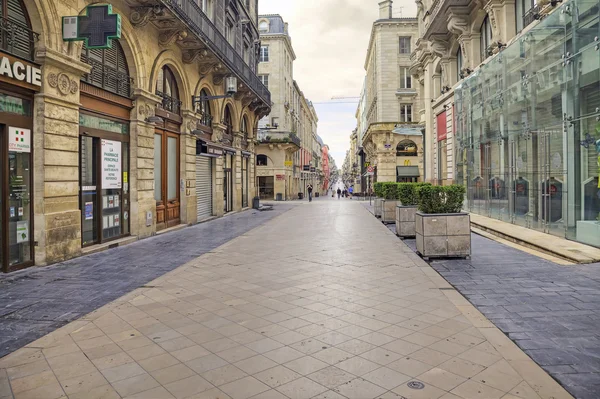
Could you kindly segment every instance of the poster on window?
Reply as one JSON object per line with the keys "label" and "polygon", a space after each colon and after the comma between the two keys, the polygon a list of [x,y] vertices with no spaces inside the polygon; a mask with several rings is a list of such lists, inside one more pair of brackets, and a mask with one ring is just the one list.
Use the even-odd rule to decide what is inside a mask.
{"label": "poster on window", "polygon": [[16,238],[16,242],[19,243],[25,243],[29,242],[29,240],[28,221],[19,221],[18,223],[17,221],[16,233],[17,237]]}
{"label": "poster on window", "polygon": [[121,142],[102,139],[102,189],[121,189],[122,185],[121,160]]}
{"label": "poster on window", "polygon": [[14,152],[20,152],[31,153],[31,130],[27,129],[13,127],[9,127],[9,151]]}

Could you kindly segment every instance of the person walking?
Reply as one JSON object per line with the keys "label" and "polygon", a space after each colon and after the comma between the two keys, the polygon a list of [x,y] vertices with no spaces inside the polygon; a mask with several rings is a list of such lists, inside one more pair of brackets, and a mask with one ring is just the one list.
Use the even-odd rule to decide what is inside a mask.
{"label": "person walking", "polygon": [[337,191],[338,201],[341,197],[342,192],[340,188],[338,188]]}
{"label": "person walking", "polygon": [[309,202],[312,202],[312,197],[313,187],[310,183],[307,188],[309,200]]}
{"label": "person walking", "polygon": [[349,196],[351,200],[353,197],[353,190],[354,192],[353,186],[350,186],[348,190]]}

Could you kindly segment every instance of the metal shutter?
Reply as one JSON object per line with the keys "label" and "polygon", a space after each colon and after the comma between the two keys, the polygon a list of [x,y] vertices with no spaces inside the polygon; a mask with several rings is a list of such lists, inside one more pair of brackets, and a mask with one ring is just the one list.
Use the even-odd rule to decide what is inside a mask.
{"label": "metal shutter", "polygon": [[200,221],[207,219],[213,215],[213,211],[212,177],[212,158],[203,156],[196,156],[196,184],[197,206],[197,220]]}

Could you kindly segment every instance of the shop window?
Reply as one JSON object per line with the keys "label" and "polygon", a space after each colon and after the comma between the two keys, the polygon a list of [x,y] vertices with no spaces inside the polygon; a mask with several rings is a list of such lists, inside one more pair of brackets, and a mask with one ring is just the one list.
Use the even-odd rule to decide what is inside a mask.
{"label": "shop window", "polygon": [[417,146],[413,141],[409,140],[403,140],[398,144],[396,149],[397,153],[397,156],[416,156],[418,155],[417,150]]}
{"label": "shop window", "polygon": [[31,26],[28,14],[22,0],[0,0],[0,16],[1,20],[0,27],[0,48],[5,51],[18,57],[33,61],[34,57],[34,45],[39,35],[31,30]]}
{"label": "shop window", "polygon": [[233,126],[231,109],[230,105],[225,106],[224,117],[224,124],[226,128],[225,134],[226,138],[232,139],[233,135]]}
{"label": "shop window", "polygon": [[104,49],[89,49],[84,42],[80,58],[81,61],[89,64],[92,68],[89,74],[84,75],[82,80],[87,83],[119,95],[130,98],[132,93],[133,80],[130,76],[125,54],[118,40],[112,40],[112,48]]}
{"label": "shop window", "polygon": [[262,155],[256,155],[256,165],[259,166],[267,166],[268,164],[268,157],[265,155],[260,154]]}
{"label": "shop window", "polygon": [[164,110],[176,114],[180,114],[181,102],[179,99],[179,94],[175,77],[173,73],[169,67],[165,65],[160,69],[156,84],[156,94],[162,98],[162,102],[160,105]]}

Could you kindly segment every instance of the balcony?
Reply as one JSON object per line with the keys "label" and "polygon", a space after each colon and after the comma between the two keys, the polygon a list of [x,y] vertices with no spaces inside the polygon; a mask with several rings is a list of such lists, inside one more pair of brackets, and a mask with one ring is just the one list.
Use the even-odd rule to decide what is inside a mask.
{"label": "balcony", "polygon": [[526,27],[533,22],[540,19],[540,9],[541,9],[539,5],[536,5],[527,11],[523,17],[523,25],[524,29]]}
{"label": "balcony", "polygon": [[471,0],[434,0],[430,8],[426,11],[424,19],[424,28],[423,37],[428,40],[431,34],[446,34],[448,31],[448,9],[453,8],[463,10],[464,15],[468,15],[468,11],[475,7],[476,2]]}
{"label": "balcony", "polygon": [[301,145],[301,140],[295,133],[289,132],[282,132],[262,131],[258,130],[257,139],[260,144],[295,144],[299,149]]}
{"label": "balcony", "polygon": [[[214,61],[211,56],[207,57],[204,52],[207,48],[222,65],[234,74],[247,89],[259,99],[261,104],[253,104],[254,108],[264,108],[267,114],[271,107],[271,96],[269,91],[262,83],[256,74],[226,39],[194,0],[133,0],[142,4],[133,10],[130,19],[133,25],[141,25],[151,21],[160,29],[165,31],[159,36],[159,42],[164,45],[177,42],[184,51],[184,62],[204,62],[207,67],[214,67]],[[178,28],[176,19],[185,25],[185,29]],[[227,71],[220,71],[221,78],[227,75]],[[171,29],[164,30],[167,26]]]}
{"label": "balcony", "polygon": [[3,17],[0,17],[0,49],[18,57],[31,61],[34,59],[34,46],[39,37],[39,34],[32,31],[25,25],[20,24]]}

